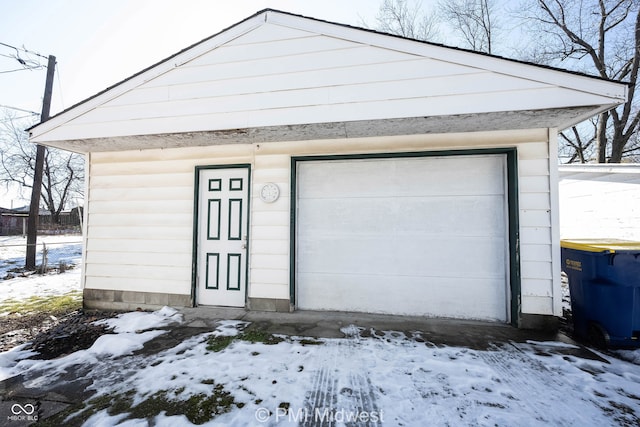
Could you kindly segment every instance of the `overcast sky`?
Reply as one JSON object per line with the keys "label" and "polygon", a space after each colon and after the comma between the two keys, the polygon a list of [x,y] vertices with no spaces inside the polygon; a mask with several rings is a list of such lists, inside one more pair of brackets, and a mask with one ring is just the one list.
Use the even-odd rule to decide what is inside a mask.
{"label": "overcast sky", "polygon": [[[362,21],[373,22],[379,6],[378,0],[160,0],[19,0],[0,0],[0,42],[40,53],[44,56],[55,55],[57,59],[56,79],[53,94],[52,115],[199,41],[224,29],[265,8],[272,8],[341,23],[359,25]],[[6,72],[21,67],[17,60],[3,56],[16,54],[9,48],[0,45],[0,104],[40,112],[46,74],[45,70]],[[21,53],[27,59],[37,60],[46,66],[46,59]]]}

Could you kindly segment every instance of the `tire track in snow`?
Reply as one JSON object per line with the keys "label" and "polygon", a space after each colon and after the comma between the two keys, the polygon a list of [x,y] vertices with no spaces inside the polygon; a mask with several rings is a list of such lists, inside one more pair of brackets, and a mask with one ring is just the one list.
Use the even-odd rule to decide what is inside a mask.
{"label": "tire track in snow", "polygon": [[332,419],[319,416],[316,414],[324,414],[325,409],[335,408],[337,404],[337,395],[335,391],[337,387],[337,380],[332,373],[333,370],[325,366],[318,371],[315,376],[313,382],[313,388],[305,400],[305,412],[306,416],[301,425],[307,427],[334,427],[336,422]]}
{"label": "tire track in snow", "polygon": [[609,424],[611,420],[606,418],[599,422],[591,416],[578,412],[575,408],[583,407],[587,399],[582,399],[574,395],[569,383],[564,382],[559,378],[541,362],[529,356],[512,343],[499,346],[492,344],[487,351],[478,352],[483,361],[498,373],[501,384],[508,386],[514,399],[537,421],[541,424],[569,426],[602,425]]}
{"label": "tire track in snow", "polygon": [[[348,378],[349,387],[345,387],[341,388],[339,402],[338,406],[354,414],[366,414],[379,413],[376,403],[372,385],[370,379],[362,373],[351,373]],[[367,422],[357,422],[353,421],[349,422],[345,421],[346,427],[367,426],[377,426],[381,424],[370,420]]]}
{"label": "tire track in snow", "polygon": [[382,424],[377,420],[353,420],[360,414],[366,414],[379,413],[374,390],[365,366],[358,362],[358,351],[363,351],[357,347],[360,340],[360,330],[355,327],[350,327],[343,330],[347,338],[335,340],[327,350],[322,368],[315,374],[311,391],[307,393],[305,401],[305,411],[307,416],[300,425],[306,427],[337,426],[335,425],[376,427]]}

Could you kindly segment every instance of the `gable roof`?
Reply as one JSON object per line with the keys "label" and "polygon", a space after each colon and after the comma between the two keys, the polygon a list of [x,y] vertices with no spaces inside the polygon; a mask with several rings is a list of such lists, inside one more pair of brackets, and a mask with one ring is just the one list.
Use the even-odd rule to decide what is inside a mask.
{"label": "gable roof", "polygon": [[254,142],[289,139],[329,138],[394,134],[551,127],[565,128],[624,102],[627,90],[624,84],[570,72],[381,33],[267,9],[148,68],[30,129],[32,142],[83,152],[195,145],[229,142]]}

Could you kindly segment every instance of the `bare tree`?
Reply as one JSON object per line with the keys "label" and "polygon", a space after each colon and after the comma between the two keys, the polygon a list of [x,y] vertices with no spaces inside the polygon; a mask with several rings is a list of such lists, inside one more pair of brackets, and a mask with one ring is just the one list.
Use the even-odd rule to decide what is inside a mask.
{"label": "bare tree", "polygon": [[423,7],[422,2],[409,0],[383,0],[377,15],[375,28],[380,31],[415,39],[436,42],[441,40],[440,25],[442,23],[449,27],[450,33],[460,35],[458,40],[448,40],[448,44],[457,45],[480,52],[491,53],[499,30],[498,25],[499,20],[494,3],[498,0],[450,0],[437,3],[437,9],[430,12]]}
{"label": "bare tree", "polygon": [[[601,114],[590,122],[581,124],[560,134],[561,156],[572,162],[589,162],[595,158],[599,162],[619,162],[623,159],[632,160],[640,157],[640,101],[635,99],[640,61],[640,2],[636,0],[523,0],[516,15],[505,8],[506,1],[494,0],[449,0],[439,2],[440,24],[450,29],[449,34],[460,34],[462,46],[478,51],[493,54],[498,41],[502,42],[502,23],[508,18],[513,22],[518,14],[523,20],[521,25],[515,25],[512,31],[518,36],[508,41],[514,49],[525,49],[519,57],[531,61],[598,75],[606,79],[629,82],[627,102],[618,108]],[[406,0],[384,0],[377,16],[377,29],[407,37],[430,40],[432,36],[423,36],[420,3],[410,3]],[[519,43],[528,30],[530,37],[527,45]],[[436,23],[433,13],[430,17],[432,23]]]}
{"label": "bare tree", "polygon": [[[598,116],[593,135],[596,158],[599,163],[620,163],[623,157],[629,157],[638,152],[637,134],[640,120],[640,107],[635,95],[638,84],[638,73],[640,62],[640,3],[636,0],[537,0],[534,4],[529,0],[526,14],[536,25],[531,28],[538,34],[545,34],[544,43],[540,43],[537,55],[539,61],[551,64],[568,64],[570,68],[596,74],[605,79],[623,80],[629,83],[627,102],[617,109],[602,113]],[[574,128],[560,137],[564,140],[579,149],[580,143],[577,138],[591,140]],[[585,161],[579,154],[570,158]]]}
{"label": "bare tree", "polygon": [[466,46],[475,51],[492,54],[494,49],[495,40],[497,40],[500,28],[498,15],[495,9],[495,0],[448,0],[439,2],[439,7],[445,20],[461,37]]}
{"label": "bare tree", "polygon": [[623,157],[630,162],[635,163],[640,163],[640,130],[638,130],[630,139],[625,148],[623,153]]}
{"label": "bare tree", "polygon": [[[84,163],[82,157],[77,154],[55,149],[47,149],[45,154],[41,200],[46,208],[52,214],[52,222],[59,224],[60,213],[69,205],[69,201],[83,195],[84,170]],[[29,142],[27,133],[23,130],[33,123],[33,119],[27,120],[17,118],[5,112],[4,118],[0,120],[0,181],[7,186],[14,182],[21,187],[32,188],[35,163],[36,145]]]}
{"label": "bare tree", "polygon": [[423,10],[422,3],[409,0],[383,0],[377,15],[375,29],[387,33],[398,35],[409,38],[427,41],[436,41],[439,37],[439,32],[437,19],[435,14],[428,14]]}
{"label": "bare tree", "polygon": [[[566,163],[586,163],[593,158],[595,151],[595,138],[598,120],[594,118],[579,125],[574,126],[570,129],[559,134],[560,139],[559,150],[559,159],[567,159]],[[590,130],[585,128],[590,126]]]}

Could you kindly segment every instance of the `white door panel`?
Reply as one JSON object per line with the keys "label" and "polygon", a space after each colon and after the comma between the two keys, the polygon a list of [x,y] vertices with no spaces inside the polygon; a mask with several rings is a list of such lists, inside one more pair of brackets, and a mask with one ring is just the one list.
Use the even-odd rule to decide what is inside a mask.
{"label": "white door panel", "polygon": [[[313,304],[298,308],[313,310],[329,310],[382,313],[404,315],[413,315],[467,319],[506,320],[496,315],[505,311],[504,291],[504,279],[485,280],[483,292],[472,292],[479,285],[475,279],[442,277],[428,282],[422,277],[372,276],[362,276],[357,280],[353,280],[353,276],[309,273],[300,273],[297,278],[304,286],[298,288],[298,299],[304,301],[313,300]],[[471,293],[475,294],[472,298],[460,297]],[[424,298],[425,292],[430,297]]]}
{"label": "white door panel", "polygon": [[343,310],[500,320],[507,321],[507,230],[505,180],[505,157],[501,155],[426,157],[298,162],[297,172],[296,261],[297,305],[303,309]]}
{"label": "white door panel", "polygon": [[197,303],[201,305],[212,305],[241,307],[245,306],[247,259],[248,203],[248,168],[230,168],[228,169],[200,169],[199,174],[198,231],[197,260],[198,264],[197,295]]}

